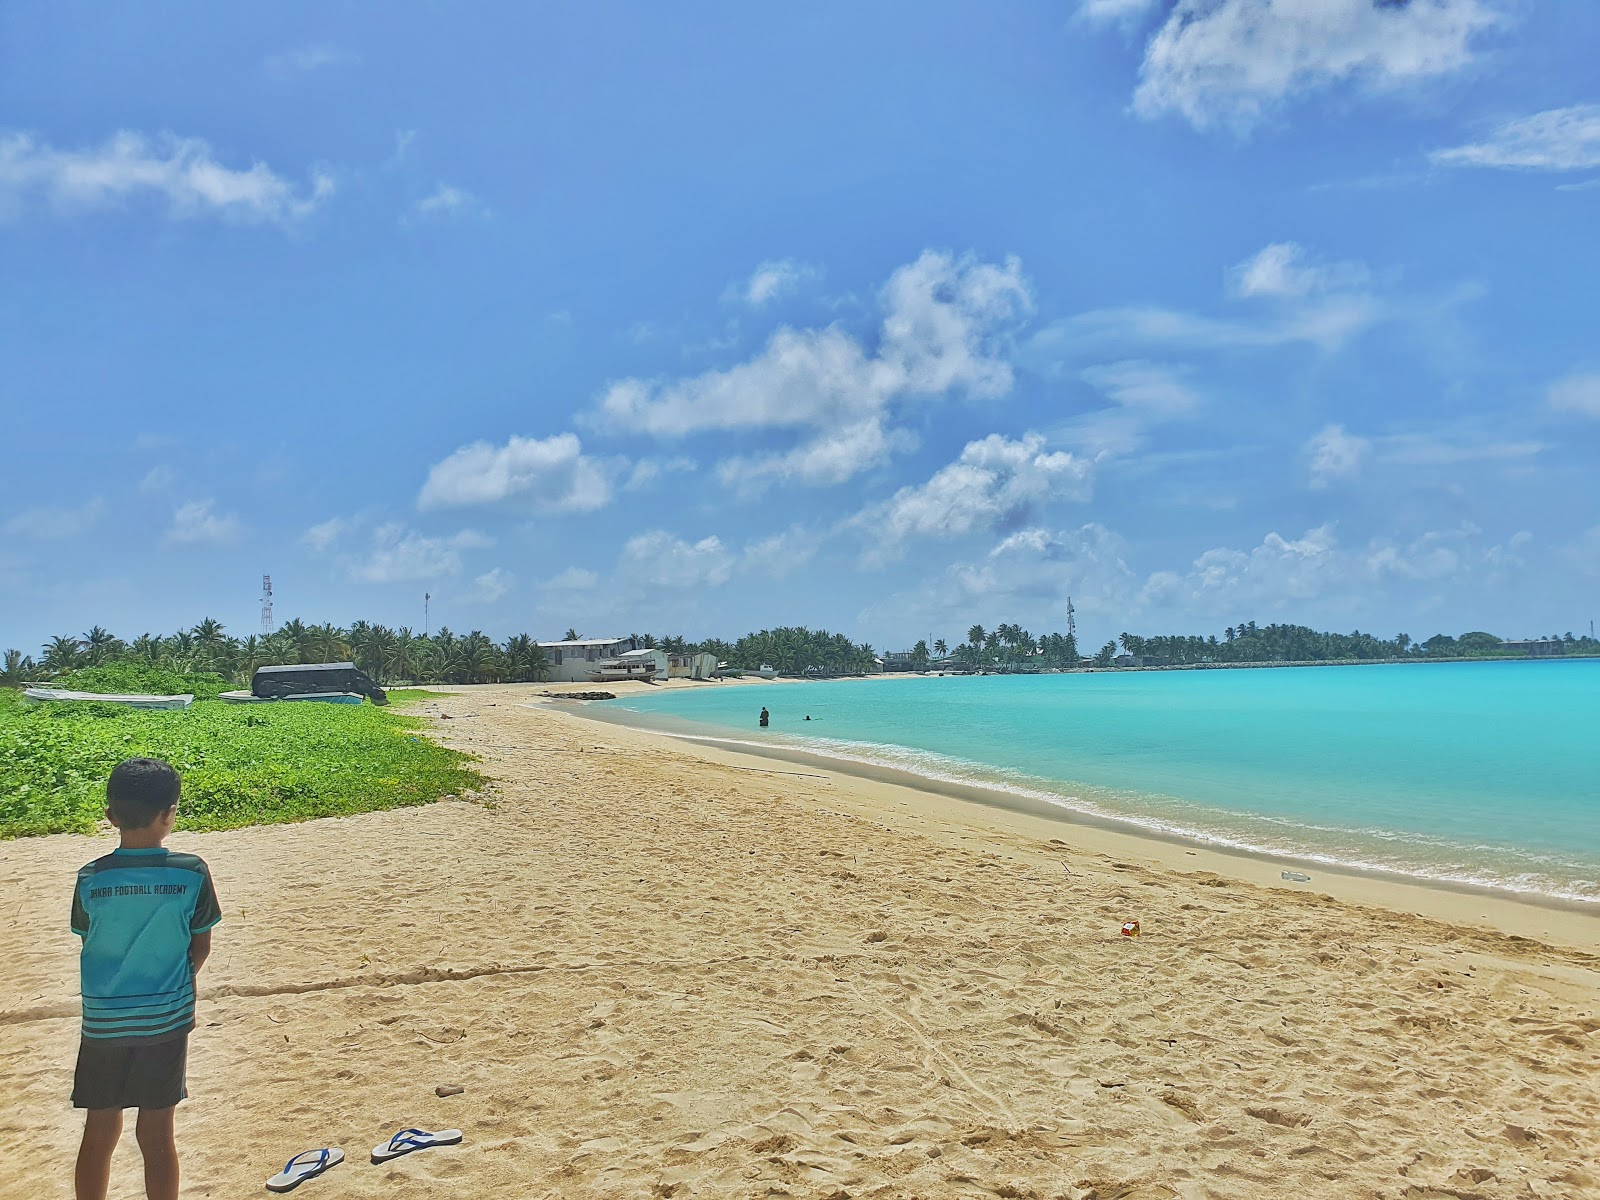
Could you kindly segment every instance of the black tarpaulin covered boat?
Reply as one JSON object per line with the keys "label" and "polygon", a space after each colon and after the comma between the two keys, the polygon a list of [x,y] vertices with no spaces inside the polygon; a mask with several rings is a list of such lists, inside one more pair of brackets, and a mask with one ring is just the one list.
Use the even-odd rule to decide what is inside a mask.
{"label": "black tarpaulin covered boat", "polygon": [[313,695],[342,693],[365,696],[379,706],[388,702],[384,690],[351,662],[268,666],[258,668],[252,678],[251,693],[259,699],[280,699]]}

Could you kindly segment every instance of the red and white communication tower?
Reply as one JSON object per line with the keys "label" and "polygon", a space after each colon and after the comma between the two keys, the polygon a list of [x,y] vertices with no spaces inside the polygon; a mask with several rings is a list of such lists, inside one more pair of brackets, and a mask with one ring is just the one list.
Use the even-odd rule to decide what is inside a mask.
{"label": "red and white communication tower", "polygon": [[270,636],[274,631],[273,600],[272,585],[270,575],[264,575],[261,602],[261,636]]}

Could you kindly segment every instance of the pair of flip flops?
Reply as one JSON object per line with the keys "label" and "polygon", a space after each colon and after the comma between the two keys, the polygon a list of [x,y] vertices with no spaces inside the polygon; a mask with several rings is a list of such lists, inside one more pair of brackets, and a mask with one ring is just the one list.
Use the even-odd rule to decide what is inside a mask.
{"label": "pair of flip flops", "polygon": [[[344,1152],[337,1147],[305,1151],[288,1161],[283,1171],[266,1180],[266,1187],[272,1192],[287,1192],[344,1161]],[[464,1137],[460,1130],[427,1131],[416,1129],[407,1129],[398,1132],[386,1143],[372,1149],[372,1162],[381,1163],[421,1149],[460,1143]]]}

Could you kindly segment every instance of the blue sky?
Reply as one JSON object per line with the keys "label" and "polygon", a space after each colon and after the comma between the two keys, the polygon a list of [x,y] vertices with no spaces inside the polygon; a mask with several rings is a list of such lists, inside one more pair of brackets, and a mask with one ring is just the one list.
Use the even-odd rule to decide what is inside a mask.
{"label": "blue sky", "polygon": [[240,636],[257,630],[260,575],[273,574],[279,618],[420,625],[427,591],[435,629],[733,636],[780,623],[823,625],[887,647],[1011,620],[1038,632],[1062,628],[1069,593],[1086,643],[1121,632],[1211,632],[1245,619],[1425,636],[1480,627],[1516,637],[1587,628],[1600,569],[1600,340],[1594,291],[1600,275],[1600,6],[1509,0],[1109,0],[1000,6],[915,4],[772,6],[282,5],[265,8],[16,4],[0,12],[0,391],[8,486],[0,497],[0,644],[24,648],[98,622],[127,637],[216,617]]}

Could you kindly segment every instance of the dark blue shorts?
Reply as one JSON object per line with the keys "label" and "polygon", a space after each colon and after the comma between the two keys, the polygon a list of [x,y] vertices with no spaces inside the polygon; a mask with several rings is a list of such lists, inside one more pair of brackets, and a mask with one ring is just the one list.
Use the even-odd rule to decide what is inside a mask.
{"label": "dark blue shorts", "polygon": [[81,1039],[71,1103],[77,1109],[169,1108],[186,1098],[185,1086],[188,1032],[156,1041],[115,1044],[88,1038]]}

